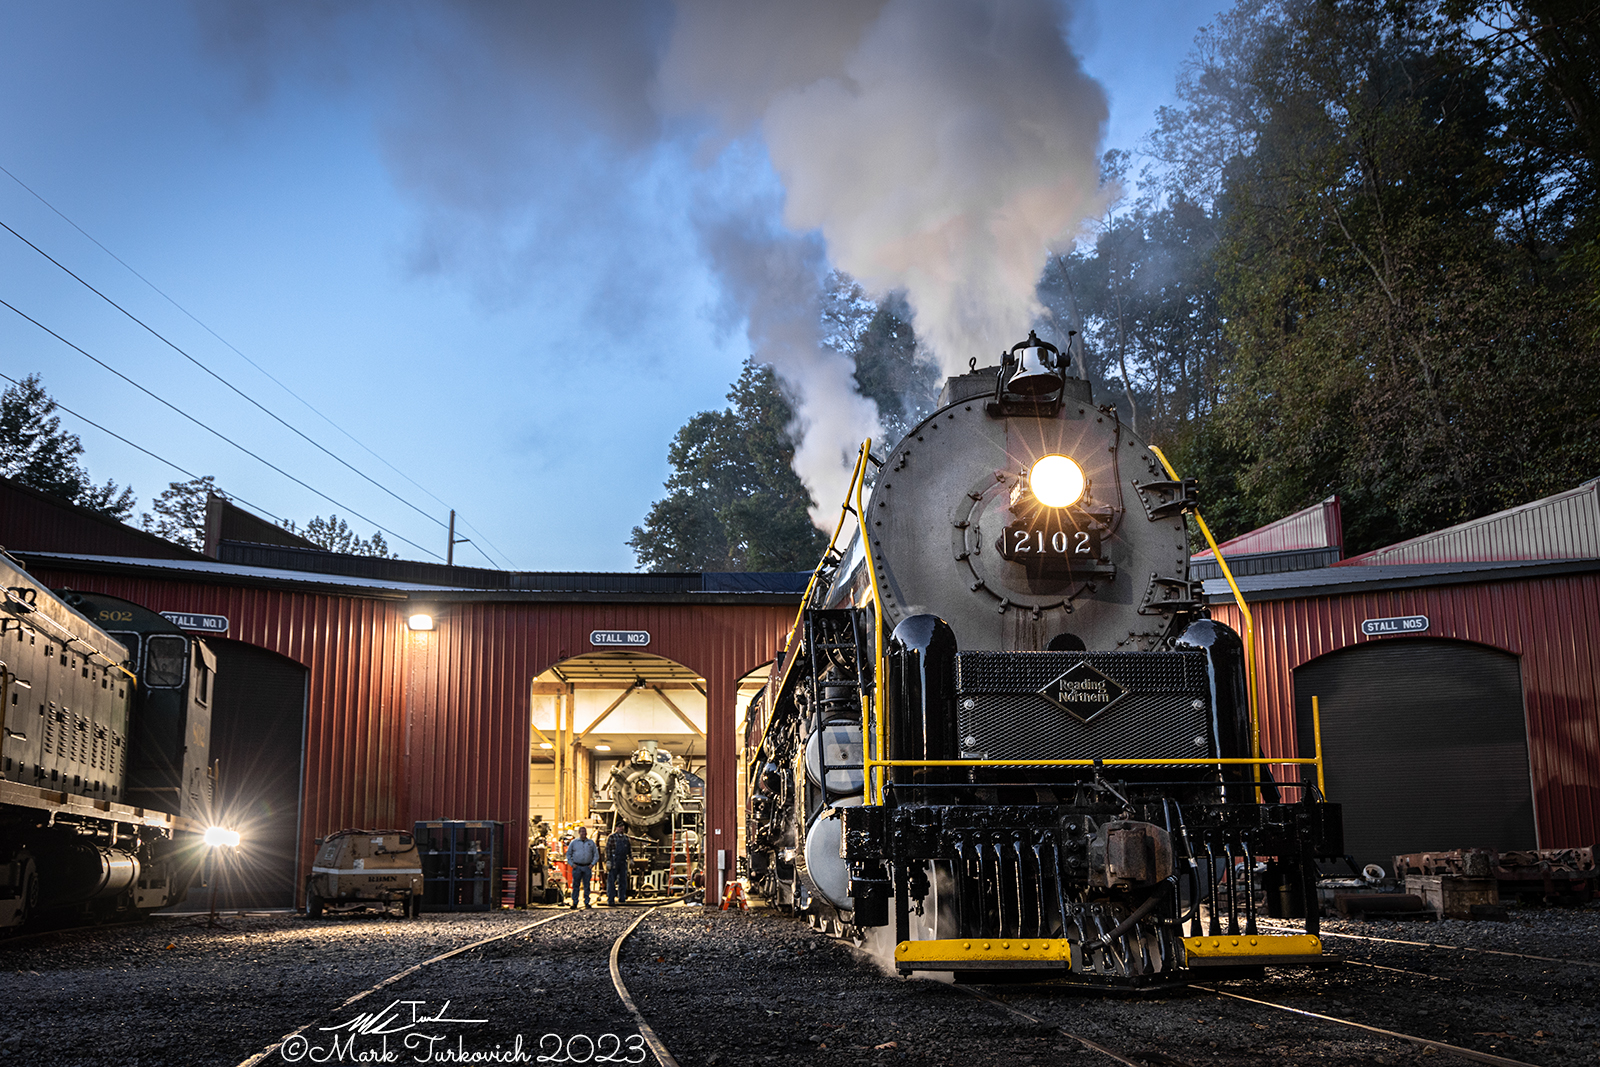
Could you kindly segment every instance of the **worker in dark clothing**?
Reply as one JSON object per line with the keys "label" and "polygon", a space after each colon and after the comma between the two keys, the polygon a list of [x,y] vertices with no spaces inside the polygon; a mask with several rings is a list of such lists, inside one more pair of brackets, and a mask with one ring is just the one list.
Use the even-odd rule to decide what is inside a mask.
{"label": "worker in dark clothing", "polygon": [[607,837],[606,856],[607,873],[606,888],[609,906],[617,906],[619,902],[626,903],[629,886],[629,865],[631,858],[631,843],[625,831],[615,831]]}
{"label": "worker in dark clothing", "polygon": [[590,901],[590,884],[592,869],[599,858],[599,850],[593,841],[588,838],[587,828],[580,826],[578,830],[578,837],[567,846],[565,857],[571,871],[572,880],[571,893],[571,908],[577,909],[579,893],[581,888],[585,908],[593,907]]}

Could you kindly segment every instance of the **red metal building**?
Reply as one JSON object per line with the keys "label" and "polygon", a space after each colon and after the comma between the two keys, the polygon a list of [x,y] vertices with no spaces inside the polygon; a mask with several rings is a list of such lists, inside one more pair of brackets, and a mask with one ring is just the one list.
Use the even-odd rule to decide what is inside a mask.
{"label": "red metal building", "polygon": [[[721,848],[731,869],[736,839],[735,696],[739,679],[771,659],[792,623],[799,597],[798,575],[509,575],[394,561],[350,557],[292,546],[221,542],[218,560],[187,551],[26,490],[9,496],[0,515],[0,539],[50,587],[112,594],[159,611],[224,617],[226,640],[266,650],[305,671],[303,782],[293,885],[303,882],[315,838],[344,827],[405,827],[424,819],[491,819],[507,823],[507,856],[526,856],[529,794],[530,683],[538,674],[568,658],[591,652],[594,631],[630,631],[648,634],[648,651],[687,667],[706,681],[707,721],[706,865],[714,871]],[[407,618],[422,611],[434,618],[433,631],[409,631]]]}
{"label": "red metal building", "polygon": [[[1354,852],[1387,866],[1386,852],[1465,847],[1583,847],[1600,842],[1600,482],[1328,567],[1242,575],[1238,580],[1254,616],[1264,754],[1310,756],[1310,697],[1321,697],[1325,753],[1335,773],[1329,799],[1345,802]],[[1215,616],[1238,628],[1243,625],[1224,581],[1208,580],[1205,588]],[[1271,543],[1275,553],[1328,544],[1319,530],[1315,546]]]}

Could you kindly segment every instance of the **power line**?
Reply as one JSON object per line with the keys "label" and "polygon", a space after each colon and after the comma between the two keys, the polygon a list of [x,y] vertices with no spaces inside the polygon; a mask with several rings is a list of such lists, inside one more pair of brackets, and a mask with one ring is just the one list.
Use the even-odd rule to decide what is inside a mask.
{"label": "power line", "polygon": [[179,415],[323,499],[402,541],[437,559],[441,557],[436,553],[336,500],[205,423],[65,338],[1,298],[0,304],[136,388]]}
{"label": "power line", "polygon": [[318,449],[373,485],[440,526],[446,526],[441,521],[387,488],[289,423],[167,338],[65,266],[0,219],[0,226],[148,332],[261,411]]}
{"label": "power line", "polygon": [[[11,178],[14,182],[196,324],[312,412],[385,466],[444,507],[449,504],[350,433],[197,317],[75,222],[1,164],[0,172]],[[509,557],[463,518],[463,523],[499,555],[508,569],[516,569]]]}
{"label": "power line", "polygon": [[[88,424],[144,454],[190,477],[191,480],[199,480],[199,476],[176,463],[143,447],[85,416],[51,399],[50,403],[53,408],[61,410]],[[280,523],[286,521],[262,507],[234,494],[218,494],[225,495]],[[23,383],[0,371],[0,377],[16,386],[21,387]]]}

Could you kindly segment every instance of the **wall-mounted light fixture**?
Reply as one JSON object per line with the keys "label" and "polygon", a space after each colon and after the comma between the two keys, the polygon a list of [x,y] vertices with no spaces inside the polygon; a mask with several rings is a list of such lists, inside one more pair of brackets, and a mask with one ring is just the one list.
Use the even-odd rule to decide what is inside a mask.
{"label": "wall-mounted light fixture", "polygon": [[407,626],[410,631],[433,631],[435,627],[435,620],[431,614],[423,613],[416,613],[408,617]]}

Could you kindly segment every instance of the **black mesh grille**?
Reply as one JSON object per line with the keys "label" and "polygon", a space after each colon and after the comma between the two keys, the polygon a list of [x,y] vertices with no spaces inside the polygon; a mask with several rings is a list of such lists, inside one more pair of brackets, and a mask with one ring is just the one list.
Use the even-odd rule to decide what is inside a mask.
{"label": "black mesh grille", "polygon": [[[958,654],[956,669],[958,734],[964,757],[996,759],[1189,758],[1214,752],[1204,654],[1198,653],[971,652]],[[1080,662],[1085,662],[1127,690],[1118,701],[1086,723],[1036,692]]]}

